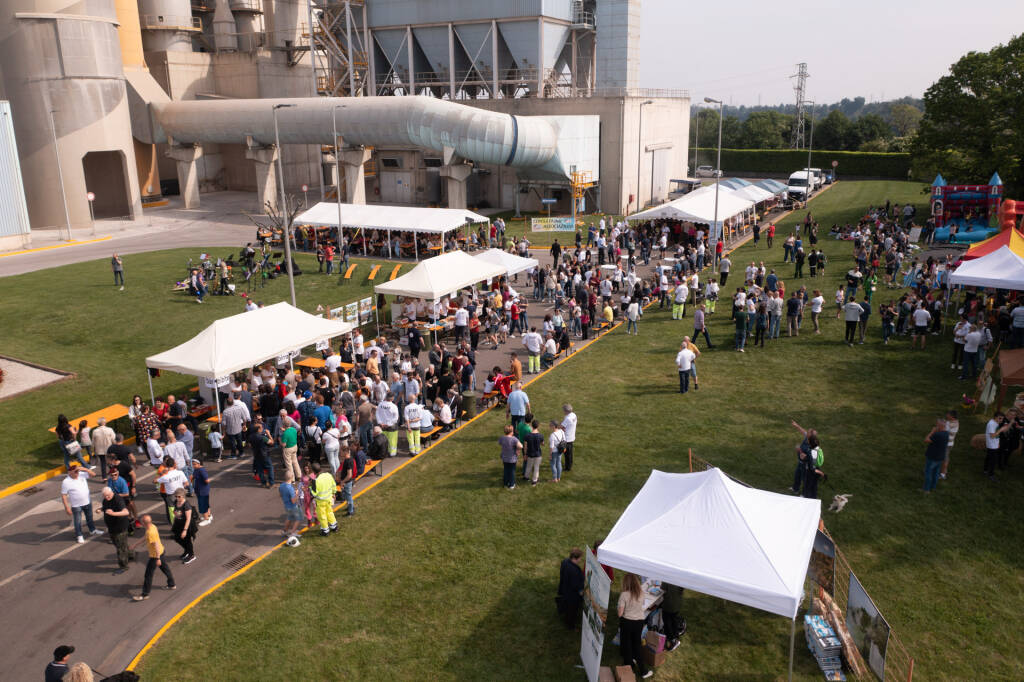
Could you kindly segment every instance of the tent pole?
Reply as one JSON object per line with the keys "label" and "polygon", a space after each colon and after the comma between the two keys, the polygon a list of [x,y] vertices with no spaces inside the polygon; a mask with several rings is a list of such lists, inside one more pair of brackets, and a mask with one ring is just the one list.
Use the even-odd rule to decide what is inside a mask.
{"label": "tent pole", "polygon": [[387,231],[388,246],[387,253],[389,254],[389,258],[395,258],[396,256],[392,251],[391,231],[389,227]]}
{"label": "tent pole", "polygon": [[791,622],[791,628],[789,664],[789,681],[792,682],[793,674],[794,647],[795,635],[795,616]]}
{"label": "tent pole", "polygon": [[417,263],[419,261],[418,256],[418,240],[417,235],[414,231],[413,233],[414,249],[415,259]]}
{"label": "tent pole", "polygon": [[360,228],[359,232],[361,233],[362,237],[362,241],[364,258],[368,257],[367,256],[366,237],[366,233],[365,229]]}
{"label": "tent pole", "polygon": [[374,301],[373,307],[375,319],[376,335],[379,339],[380,336],[379,317],[378,305]]}
{"label": "tent pole", "polygon": [[221,402],[220,398],[219,387],[215,386],[214,389],[214,401],[216,405],[217,412],[218,426],[221,422]]}
{"label": "tent pole", "polygon": [[155,397],[153,389],[152,380],[152,376],[147,366],[147,379],[148,379],[151,396],[151,405],[155,405]]}

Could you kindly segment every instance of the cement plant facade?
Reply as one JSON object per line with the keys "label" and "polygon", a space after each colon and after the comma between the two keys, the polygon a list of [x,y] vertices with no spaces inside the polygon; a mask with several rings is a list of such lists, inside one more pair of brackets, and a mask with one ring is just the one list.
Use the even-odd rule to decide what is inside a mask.
{"label": "cement plant facade", "polygon": [[569,213],[575,185],[586,212],[624,213],[666,199],[670,179],[687,177],[689,99],[686,92],[638,89],[640,0],[45,0],[8,0],[0,16],[0,100],[9,100],[18,163],[4,165],[0,173],[21,172],[31,228],[78,228],[91,222],[87,197],[91,193],[96,217],[138,217],[180,193],[187,208],[199,205],[205,193],[227,190],[253,191],[255,207],[275,202],[276,160],[280,154],[287,191],[298,193],[305,184],[311,201],[340,194],[345,201],[539,210],[541,196],[559,199],[553,211]]}

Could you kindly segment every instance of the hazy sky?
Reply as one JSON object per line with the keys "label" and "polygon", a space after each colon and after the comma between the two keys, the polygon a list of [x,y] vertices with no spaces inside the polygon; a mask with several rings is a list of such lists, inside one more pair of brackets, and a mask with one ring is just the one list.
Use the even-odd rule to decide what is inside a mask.
{"label": "hazy sky", "polygon": [[808,63],[807,98],[822,103],[860,96],[876,101],[909,95],[918,97],[967,51],[985,51],[1024,30],[1024,0],[821,0],[799,3],[734,0],[723,2],[687,2],[683,0],[642,0],[641,65],[640,87],[687,88],[696,102],[707,95],[734,105],[778,104],[795,102],[792,78],[798,62]]}

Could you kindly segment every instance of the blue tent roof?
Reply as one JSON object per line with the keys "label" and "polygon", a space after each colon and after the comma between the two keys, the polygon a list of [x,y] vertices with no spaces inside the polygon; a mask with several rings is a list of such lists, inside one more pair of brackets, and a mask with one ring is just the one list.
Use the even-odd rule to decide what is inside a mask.
{"label": "blue tent roof", "polygon": [[989,185],[993,186],[1004,185],[1000,177],[997,172],[995,172],[989,182]]}
{"label": "blue tent roof", "polygon": [[946,186],[946,182],[940,174],[938,174],[935,179],[932,186],[935,187],[939,187]]}
{"label": "blue tent roof", "polygon": [[772,179],[766,179],[755,183],[755,185],[774,194],[778,194],[787,191],[787,185],[776,180]]}
{"label": "blue tent roof", "polygon": [[720,181],[720,185],[732,190],[740,189],[751,184],[750,182],[739,178],[731,178]]}

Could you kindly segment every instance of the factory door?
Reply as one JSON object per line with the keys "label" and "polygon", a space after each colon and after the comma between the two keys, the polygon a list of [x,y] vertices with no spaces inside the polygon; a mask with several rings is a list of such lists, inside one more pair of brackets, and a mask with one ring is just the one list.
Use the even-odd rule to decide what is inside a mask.
{"label": "factory door", "polygon": [[381,198],[382,203],[389,204],[408,204],[412,203],[412,173],[408,171],[397,172],[393,171],[381,172],[380,176]]}
{"label": "factory door", "polygon": [[94,151],[86,154],[83,158],[83,167],[87,191],[94,193],[93,210],[96,219],[111,218],[132,217],[131,204],[126,169],[125,155],[119,151]]}
{"label": "factory door", "polygon": [[667,198],[667,186],[671,160],[672,149],[658,149],[653,152],[652,157],[652,180],[651,193],[652,203],[659,203],[663,201]]}

